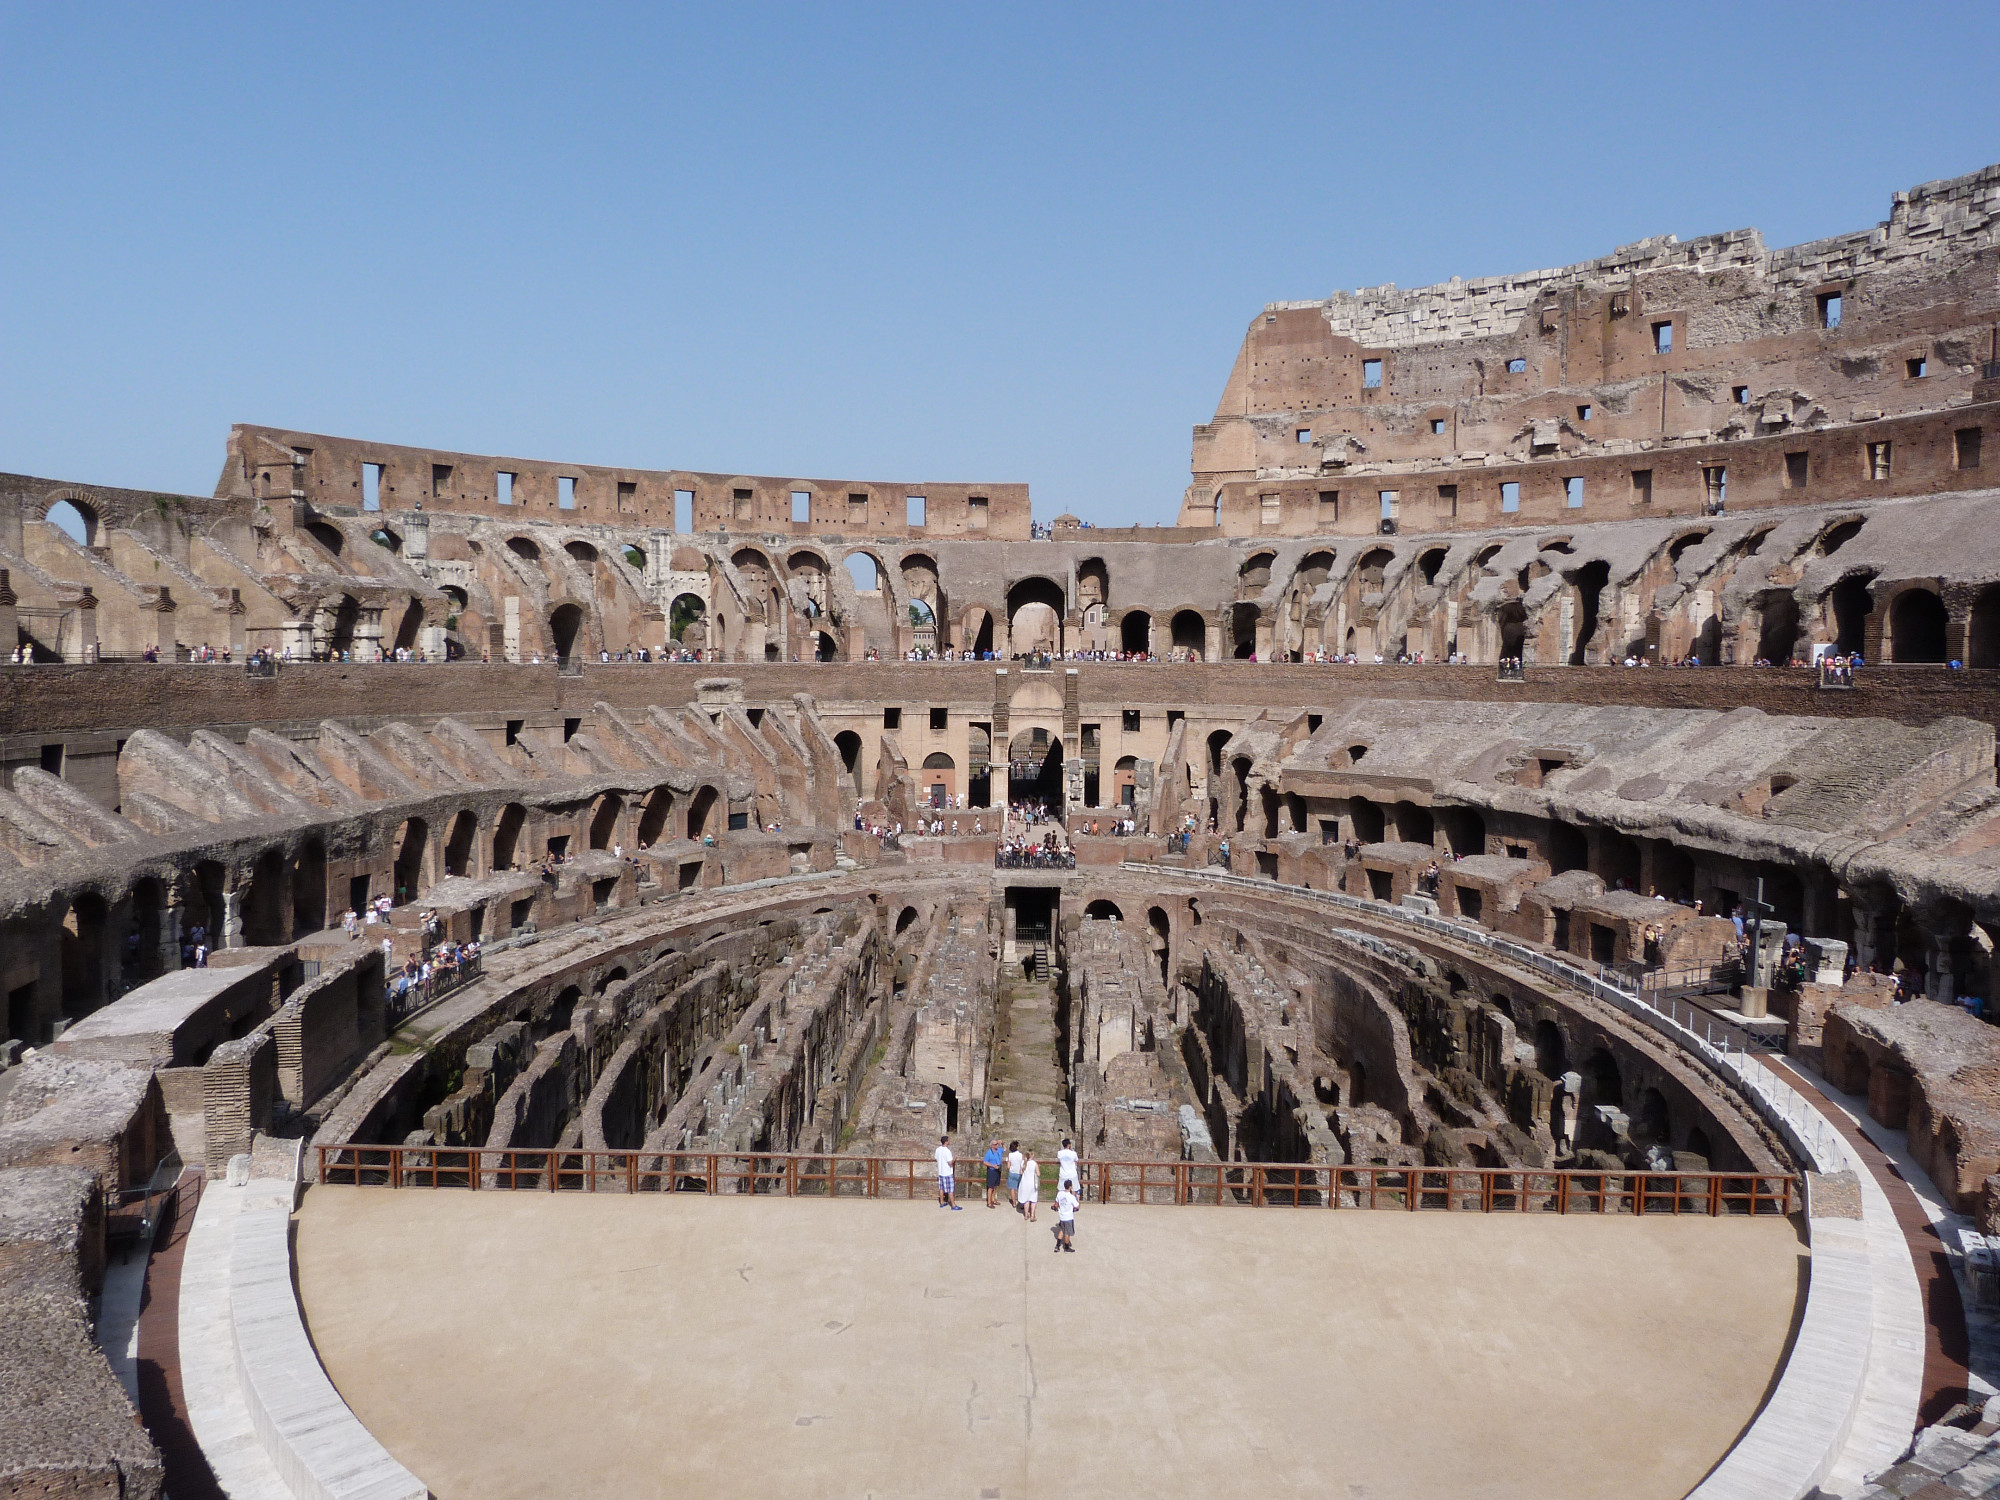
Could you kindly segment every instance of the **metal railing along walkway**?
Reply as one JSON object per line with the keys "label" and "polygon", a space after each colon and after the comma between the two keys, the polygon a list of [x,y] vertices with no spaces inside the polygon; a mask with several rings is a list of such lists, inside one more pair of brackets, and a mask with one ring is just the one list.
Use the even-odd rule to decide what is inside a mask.
{"label": "metal railing along walkway", "polygon": [[[1082,1198],[1092,1203],[1365,1209],[1374,1210],[1711,1216],[1789,1215],[1802,1205],[1797,1178],[1787,1173],[1657,1172],[1176,1161],[1083,1163]],[[316,1146],[319,1183],[470,1190],[633,1193],[668,1192],[921,1201],[937,1193],[932,1158],[727,1152],[487,1148],[349,1144]],[[957,1196],[976,1200],[984,1190],[972,1162],[957,1184]],[[1054,1172],[1045,1166],[1044,1202],[1054,1193]]]}

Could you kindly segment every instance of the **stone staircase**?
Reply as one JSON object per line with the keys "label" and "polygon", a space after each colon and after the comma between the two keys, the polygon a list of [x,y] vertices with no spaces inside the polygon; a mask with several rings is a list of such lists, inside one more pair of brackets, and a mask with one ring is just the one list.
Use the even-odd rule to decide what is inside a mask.
{"label": "stone staircase", "polygon": [[1020,1139],[1025,1149],[1032,1147],[1044,1163],[1052,1163],[1061,1138],[1070,1132],[1066,1074],[1061,1062],[1054,1012],[1054,989],[1049,980],[1046,945],[1037,945],[1036,979],[1014,979],[999,1001],[1007,1010],[993,1067],[989,1098],[989,1118],[994,1133],[1005,1139]]}

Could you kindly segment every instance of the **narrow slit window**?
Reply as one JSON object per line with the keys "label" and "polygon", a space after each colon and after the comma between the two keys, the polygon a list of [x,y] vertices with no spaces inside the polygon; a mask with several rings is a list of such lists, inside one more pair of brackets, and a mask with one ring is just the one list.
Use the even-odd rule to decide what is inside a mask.
{"label": "narrow slit window", "polygon": [[560,476],[558,483],[558,508],[564,510],[572,510],[576,508],[575,478],[570,476]]}
{"label": "narrow slit window", "polygon": [[693,511],[694,507],[694,491],[678,489],[674,493],[674,530],[679,533],[691,533],[694,529]]}
{"label": "narrow slit window", "polygon": [[379,511],[381,507],[381,483],[383,471],[383,464],[363,462],[362,467],[362,507],[364,511]]}
{"label": "narrow slit window", "polygon": [[1725,509],[1727,472],[1725,466],[1703,466],[1703,474],[1707,509],[1712,513],[1719,513]]}

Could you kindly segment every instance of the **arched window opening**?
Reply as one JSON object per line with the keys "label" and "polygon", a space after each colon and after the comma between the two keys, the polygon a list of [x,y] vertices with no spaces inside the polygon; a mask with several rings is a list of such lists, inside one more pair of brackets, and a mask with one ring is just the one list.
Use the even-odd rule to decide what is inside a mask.
{"label": "arched window opening", "polygon": [[66,499],[57,501],[49,507],[44,517],[46,522],[60,530],[82,546],[97,546],[98,518],[93,510]]}
{"label": "arched window opening", "polygon": [[1941,663],[1946,660],[1947,618],[1945,607],[1937,594],[1927,589],[1913,588],[1898,594],[1890,608],[1890,660],[1896,663]]}

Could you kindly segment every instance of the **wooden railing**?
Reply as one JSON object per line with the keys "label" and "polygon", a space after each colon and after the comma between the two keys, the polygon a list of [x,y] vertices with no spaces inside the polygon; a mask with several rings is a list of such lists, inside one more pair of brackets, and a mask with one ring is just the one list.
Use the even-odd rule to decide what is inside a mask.
{"label": "wooden railing", "polygon": [[[1341,1208],[1410,1211],[1705,1215],[1710,1216],[1789,1215],[1802,1206],[1796,1177],[1779,1172],[1655,1172],[1167,1161],[1098,1162],[1083,1163],[1080,1183],[1085,1202],[1172,1205]],[[684,1151],[670,1152],[365,1145],[316,1146],[318,1183],[479,1190],[630,1193],[672,1191],[800,1197],[845,1197],[921,1201],[936,1194],[935,1166],[930,1158]],[[982,1164],[963,1162],[956,1196],[975,1200],[985,1191]],[[1056,1185],[1053,1167],[1044,1163],[1042,1202],[1051,1201]]]}

